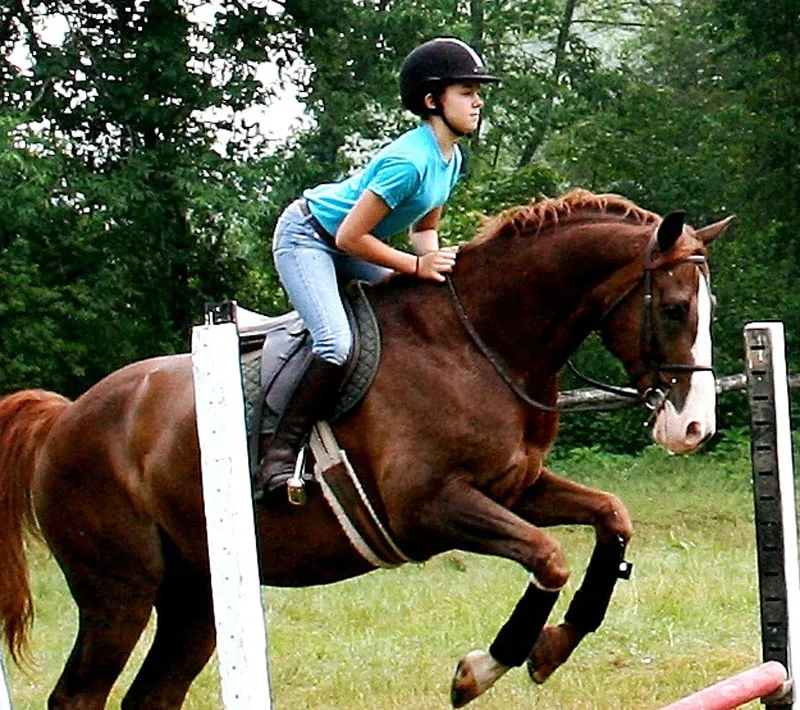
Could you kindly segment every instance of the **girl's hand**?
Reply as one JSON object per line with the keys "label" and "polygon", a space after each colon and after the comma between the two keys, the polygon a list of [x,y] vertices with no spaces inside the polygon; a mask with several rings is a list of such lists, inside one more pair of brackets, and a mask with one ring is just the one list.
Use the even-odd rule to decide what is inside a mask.
{"label": "girl's hand", "polygon": [[418,257],[416,276],[421,279],[426,279],[441,282],[445,281],[444,273],[448,273],[452,271],[456,258],[458,247],[445,247],[443,249],[432,251]]}

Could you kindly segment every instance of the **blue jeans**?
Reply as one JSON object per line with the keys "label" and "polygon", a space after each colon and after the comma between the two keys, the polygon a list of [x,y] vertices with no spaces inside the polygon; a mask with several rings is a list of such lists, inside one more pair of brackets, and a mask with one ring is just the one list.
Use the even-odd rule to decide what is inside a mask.
{"label": "blue jeans", "polygon": [[302,212],[298,200],[284,210],[277,223],[273,239],[273,255],[278,274],[291,302],[311,333],[313,353],[320,358],[339,365],[346,362],[352,348],[353,337],[340,294],[339,285],[352,280],[361,280],[373,283],[380,281],[393,272],[390,269],[359,259],[326,244],[317,234],[311,224],[311,218]]}

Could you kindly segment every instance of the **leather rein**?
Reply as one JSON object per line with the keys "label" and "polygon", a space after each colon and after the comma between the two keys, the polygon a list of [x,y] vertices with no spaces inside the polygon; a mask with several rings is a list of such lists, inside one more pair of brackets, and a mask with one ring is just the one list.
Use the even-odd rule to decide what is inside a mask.
{"label": "leather rein", "polygon": [[654,310],[653,285],[653,273],[661,269],[670,268],[685,263],[696,264],[701,270],[708,264],[704,255],[694,255],[674,264],[656,265],[654,258],[657,242],[654,235],[647,247],[644,260],[644,272],[638,280],[621,294],[600,318],[597,328],[643,283],[643,300],[642,354],[647,363],[646,367],[652,382],[642,394],[633,388],[611,385],[597,381],[582,374],[569,359],[566,364],[578,378],[592,386],[628,400],[610,404],[590,405],[579,405],[567,408],[545,404],[531,397],[517,382],[502,357],[491,348],[478,333],[462,305],[450,275],[446,273],[445,278],[455,311],[465,329],[476,346],[492,365],[501,378],[517,397],[530,406],[546,412],[565,414],[606,411],[642,404],[651,412],[651,421],[665,404],[676,381],[672,376],[667,384],[661,375],[665,373],[713,372],[713,367],[687,364],[675,364],[665,363],[654,357],[647,357],[652,354]]}

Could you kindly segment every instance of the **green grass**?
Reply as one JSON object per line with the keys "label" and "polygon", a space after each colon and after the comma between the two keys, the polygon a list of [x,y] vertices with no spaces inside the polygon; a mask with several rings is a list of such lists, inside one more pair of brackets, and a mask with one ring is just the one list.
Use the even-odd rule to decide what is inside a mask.
{"label": "green grass", "polygon": [[[745,441],[739,436],[710,453],[692,457],[675,457],[653,448],[636,457],[615,456],[588,449],[554,461],[551,468],[572,478],[617,493],[629,505],[636,532],[628,554],[635,566],[633,580],[620,582],[603,627],[585,640],[568,662],[541,688],[532,684],[523,670],[514,670],[471,706],[476,710],[526,708],[584,710],[653,709],[760,662],[759,624],[749,454]],[[378,573],[328,587],[263,590],[268,609],[275,706],[278,710],[362,708],[424,710],[448,707],[450,675],[458,658],[472,648],[486,648],[525,587],[526,574],[511,562],[452,552],[426,563]],[[8,667],[16,710],[43,708],[69,651],[76,627],[76,612],[57,568],[41,548],[31,550],[37,617],[32,641],[39,665],[30,675]],[[575,572],[554,616],[561,617],[586,565],[592,547],[592,531],[564,527],[553,532],[562,542]],[[195,683],[185,706],[189,710],[217,710],[221,707],[215,663],[210,664]],[[152,623],[115,690],[111,707],[117,707],[152,637]]]}

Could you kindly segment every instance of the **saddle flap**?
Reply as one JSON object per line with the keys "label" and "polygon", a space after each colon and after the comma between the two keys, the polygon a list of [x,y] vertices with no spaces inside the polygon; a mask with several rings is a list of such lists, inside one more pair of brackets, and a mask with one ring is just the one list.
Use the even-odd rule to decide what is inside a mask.
{"label": "saddle flap", "polygon": [[263,414],[276,416],[283,412],[296,383],[307,368],[312,356],[310,336],[298,314],[294,311],[275,319],[264,336],[261,361],[261,387],[264,397],[263,405],[267,408]]}

